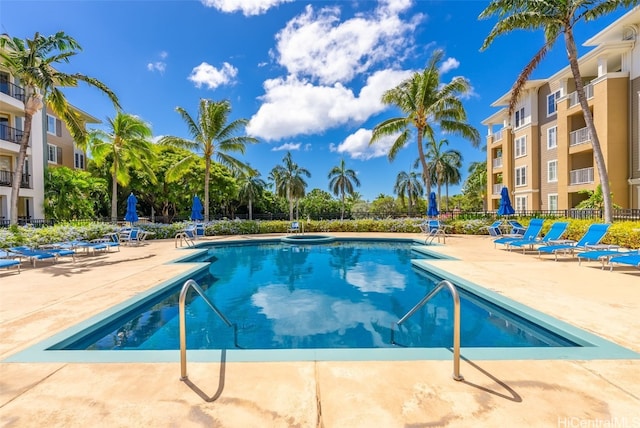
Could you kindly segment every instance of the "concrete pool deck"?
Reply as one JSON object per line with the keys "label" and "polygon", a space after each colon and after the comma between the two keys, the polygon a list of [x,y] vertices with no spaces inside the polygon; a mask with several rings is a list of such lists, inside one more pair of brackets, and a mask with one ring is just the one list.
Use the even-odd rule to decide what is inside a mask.
{"label": "concrete pool deck", "polygon": [[[640,360],[466,360],[461,363],[462,383],[451,380],[452,361],[334,361],[247,363],[233,362],[189,363],[189,382],[179,381],[179,363],[0,363],[0,425],[9,427],[36,426],[107,426],[326,427],[521,426],[589,427],[602,426],[640,427]],[[435,250],[456,259],[432,261],[453,274],[630,349],[640,353],[640,270],[619,266],[612,272],[601,270],[599,262],[578,264],[576,259],[554,262],[552,258],[495,249],[489,237],[453,236]],[[168,264],[191,250],[174,248],[174,240],[163,240],[102,255],[79,256],[74,264],[66,259],[56,264],[41,260],[36,268],[25,265],[20,275],[0,269],[0,361],[164,281],[189,269],[189,264]],[[338,234],[334,236],[420,237],[416,234]],[[205,240],[260,239],[254,236],[209,237]]]}

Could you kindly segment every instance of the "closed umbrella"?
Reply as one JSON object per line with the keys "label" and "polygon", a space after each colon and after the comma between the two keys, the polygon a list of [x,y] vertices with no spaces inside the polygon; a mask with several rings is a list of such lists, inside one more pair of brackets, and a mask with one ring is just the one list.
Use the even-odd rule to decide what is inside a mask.
{"label": "closed umbrella", "polygon": [[436,196],[435,192],[431,192],[429,196],[427,215],[429,217],[436,217],[440,214],[437,208],[437,203]]}
{"label": "closed umbrella", "polygon": [[197,195],[195,195],[192,202],[191,215],[191,219],[195,221],[199,220],[200,222],[204,218],[202,213],[203,209],[202,203]]}
{"label": "closed umbrella", "polygon": [[125,216],[125,220],[132,224],[138,221],[137,208],[136,209],[137,199],[132,192],[127,199],[127,208]]}
{"label": "closed umbrella", "polygon": [[515,212],[514,208],[512,207],[507,187],[503,187],[501,190],[501,198],[499,207],[497,213],[500,216],[506,216],[514,214]]}

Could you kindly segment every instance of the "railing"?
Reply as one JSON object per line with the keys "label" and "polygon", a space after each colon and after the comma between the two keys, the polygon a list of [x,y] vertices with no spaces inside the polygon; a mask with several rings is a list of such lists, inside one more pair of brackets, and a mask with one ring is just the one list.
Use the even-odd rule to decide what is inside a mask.
{"label": "railing", "polygon": [[23,102],[25,101],[25,92],[24,88],[9,82],[0,83],[0,92],[8,95]]}
{"label": "railing", "polygon": [[494,158],[492,163],[493,167],[494,168],[498,168],[503,166],[503,161],[502,157],[496,157],[498,158]]}
{"label": "railing", "polygon": [[501,183],[499,184],[494,184],[492,187],[492,193],[493,195],[497,195],[501,193],[501,191],[504,186],[505,185]]}
{"label": "railing", "polygon": [[181,381],[188,379],[187,372],[186,347],[186,318],[185,303],[187,294],[190,288],[194,290],[202,297],[205,302],[228,327],[232,327],[234,330],[234,345],[238,348],[237,337],[237,325],[230,322],[210,300],[195,280],[189,279],[184,284],[179,296],[179,323],[180,345]]}
{"label": "railing", "polygon": [[570,171],[570,185],[580,184],[593,183],[594,181],[594,167],[587,167],[589,168],[584,168]]}
{"label": "railing", "polygon": [[591,140],[591,134],[586,126],[583,128],[579,129],[570,133],[570,146],[574,146],[590,142]]}
{"label": "railing", "polygon": [[4,140],[18,144],[20,144],[24,133],[24,131],[16,128],[11,127],[5,124],[0,124],[0,140]]}
{"label": "railing", "polygon": [[394,343],[394,336],[395,326],[400,327],[400,326],[441,290],[446,287],[448,288],[453,299],[454,309],[453,343],[453,350],[454,354],[453,359],[453,380],[460,381],[464,379],[460,374],[460,301],[458,292],[451,282],[443,280],[417,304],[399,320],[391,325],[391,342]]}
{"label": "railing", "polygon": [[[0,186],[11,187],[13,182],[13,171],[0,170]],[[23,173],[21,177],[20,188],[30,188],[30,174]]]}
{"label": "railing", "polygon": [[502,140],[503,136],[503,131],[501,128],[500,130],[492,134],[493,140],[494,142]]}
{"label": "railing", "polygon": [[[568,95],[569,101],[569,108],[570,108],[578,104],[579,104],[578,95],[577,91],[574,91]],[[589,99],[593,98],[594,94],[593,85],[589,84],[584,86],[585,95],[587,99]]]}

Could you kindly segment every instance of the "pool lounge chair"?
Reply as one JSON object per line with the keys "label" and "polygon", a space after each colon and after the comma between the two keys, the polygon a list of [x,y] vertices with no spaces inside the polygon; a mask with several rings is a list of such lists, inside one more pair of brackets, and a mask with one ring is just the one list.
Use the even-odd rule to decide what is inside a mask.
{"label": "pool lounge chair", "polygon": [[446,241],[446,226],[439,220],[433,220],[427,220],[420,224],[419,226],[422,232],[426,234],[425,244],[432,243],[436,238],[440,242],[441,236],[444,244]]}
{"label": "pool lounge chair", "polygon": [[292,222],[287,230],[287,233],[302,233],[301,224],[299,221],[295,221],[293,222]]}
{"label": "pool lounge chair", "polygon": [[632,254],[626,248],[620,248],[613,245],[608,247],[603,245],[602,248],[595,250],[590,250],[578,253],[577,256],[579,264],[580,266],[583,261],[601,261],[601,269],[603,269],[610,259],[614,257],[627,255]]}
{"label": "pool lounge chair", "polygon": [[25,246],[20,246],[18,247],[13,247],[9,248],[9,251],[22,257],[26,258],[31,261],[33,267],[36,267],[36,262],[39,260],[46,260],[48,259],[55,263],[57,256],[53,253],[42,250],[35,250]]}
{"label": "pool lounge chair", "polygon": [[554,254],[556,262],[557,261],[559,253],[573,255],[575,255],[577,251],[589,251],[589,245],[597,245],[602,240],[611,224],[592,224],[585,233],[582,238],[578,241],[565,240],[557,245],[550,245],[539,247],[538,252],[539,258],[543,253]]}
{"label": "pool lounge chair", "polygon": [[560,240],[566,231],[568,227],[568,222],[554,222],[548,232],[540,239],[527,240],[523,239],[515,241],[512,241],[507,244],[509,250],[513,247],[523,248],[523,253],[525,253],[527,249],[531,250],[538,246],[546,245],[554,241]]}
{"label": "pool lounge chair", "polygon": [[536,240],[542,229],[544,223],[544,219],[531,219],[531,220],[527,228],[525,229],[523,234],[518,236],[504,236],[494,240],[494,249],[496,244],[500,244],[504,245],[508,248],[511,242],[514,242],[524,240],[529,241]]}
{"label": "pool lounge chair", "polygon": [[19,274],[21,270],[21,263],[20,256],[16,254],[0,250],[0,269],[4,268],[8,270],[8,269],[12,267],[16,266]]}
{"label": "pool lounge chair", "polygon": [[609,260],[610,271],[612,271],[615,264],[623,264],[633,266],[640,269],[640,249],[638,251],[628,255],[612,257]]}
{"label": "pool lounge chair", "polygon": [[495,221],[495,222],[491,224],[492,225],[486,227],[488,230],[490,236],[495,237],[501,236],[503,235],[501,227],[503,223],[501,222],[503,221]]}
{"label": "pool lounge chair", "polygon": [[526,229],[522,224],[515,220],[508,220],[507,223],[511,228],[510,235],[522,235],[525,233]]}

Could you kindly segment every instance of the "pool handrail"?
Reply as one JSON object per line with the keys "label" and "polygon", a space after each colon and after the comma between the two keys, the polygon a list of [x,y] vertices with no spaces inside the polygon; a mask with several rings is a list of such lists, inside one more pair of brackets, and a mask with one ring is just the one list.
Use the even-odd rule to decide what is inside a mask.
{"label": "pool handrail", "polygon": [[450,281],[446,280],[441,280],[434,289],[430,292],[417,304],[395,323],[392,323],[391,330],[392,344],[393,342],[394,328],[394,324],[399,327],[442,289],[447,286],[452,296],[454,305],[453,347],[454,354],[453,359],[454,371],[452,376],[454,380],[459,381],[465,380],[460,373],[460,300],[458,291]]}
{"label": "pool handrail", "polygon": [[186,296],[190,288],[196,291],[203,299],[207,304],[228,327],[232,327],[234,330],[234,345],[238,348],[237,339],[237,325],[230,322],[224,315],[211,301],[205,294],[202,289],[195,280],[189,279],[184,283],[179,296],[179,323],[180,345],[181,381],[188,380],[187,371],[186,348],[186,315],[185,306]]}

